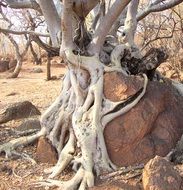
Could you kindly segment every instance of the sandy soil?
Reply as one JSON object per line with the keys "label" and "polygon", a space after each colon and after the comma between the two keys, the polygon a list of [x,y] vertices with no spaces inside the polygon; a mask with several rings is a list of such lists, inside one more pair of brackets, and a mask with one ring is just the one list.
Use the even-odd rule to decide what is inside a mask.
{"label": "sandy soil", "polygon": [[[8,79],[4,78],[8,75],[8,72],[4,73],[0,73],[0,111],[8,105],[15,102],[27,100],[30,101],[43,113],[54,100],[58,96],[61,89],[61,81],[60,79],[49,81],[45,81],[46,75],[46,65],[36,66],[30,63],[24,63],[21,73],[17,79]],[[42,163],[33,164],[29,161],[20,158],[12,159],[6,159],[4,155],[0,155],[0,190],[36,190],[53,189],[55,188],[36,187],[32,184],[38,181],[47,178],[43,171],[46,167],[47,168],[52,166],[50,164]],[[107,181],[105,179],[102,183],[100,180],[97,180],[98,187],[92,188],[93,189],[106,189],[115,190],[119,189],[136,190],[140,190],[141,188],[140,182],[141,178],[138,174],[135,179],[130,180],[126,180],[124,176],[119,176],[115,179]],[[16,128],[23,120],[18,120],[16,121],[12,121],[0,126],[0,145],[12,139],[18,137],[13,131],[14,127]],[[56,64],[52,66],[52,75],[57,76],[57,78],[62,78],[65,71],[65,68]],[[19,148],[18,151],[21,152],[23,151],[35,159],[36,143],[35,144],[24,148]],[[68,169],[58,179],[68,179],[72,172]],[[35,73],[31,72],[33,68],[41,68],[43,71],[43,73]]]}
{"label": "sandy soil", "polygon": [[[25,63],[23,66],[22,70],[18,78],[14,79],[6,79],[5,77],[9,74],[8,72],[4,73],[0,73],[0,108],[4,107],[5,105],[19,101],[23,101],[26,100],[30,101],[34,104],[42,111],[44,111],[54,100],[58,95],[61,89],[61,80],[58,79],[62,77],[66,69],[57,65],[53,65],[52,70],[52,76],[57,76],[58,80],[56,80],[46,81],[46,66],[44,65],[39,66],[35,66],[31,64]],[[40,68],[44,71],[41,73],[33,73],[32,70],[36,68]]]}

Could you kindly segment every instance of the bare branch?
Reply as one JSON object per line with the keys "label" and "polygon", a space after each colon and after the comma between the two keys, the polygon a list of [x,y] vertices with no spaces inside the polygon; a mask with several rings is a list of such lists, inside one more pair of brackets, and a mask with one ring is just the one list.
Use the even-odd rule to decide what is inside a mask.
{"label": "bare branch", "polygon": [[5,1],[8,5],[10,8],[19,9],[25,9],[23,8],[38,10],[36,11],[41,12],[41,10],[39,4],[34,0],[5,0]]}
{"label": "bare branch", "polygon": [[73,1],[71,0],[63,0],[64,10],[63,8],[62,17],[62,44],[61,51],[63,51],[68,48],[72,48],[73,47],[73,43],[72,38],[73,40],[72,29],[72,11]]}
{"label": "bare branch", "polygon": [[1,5],[0,7],[0,13],[4,21],[6,21],[8,23],[8,27],[11,27],[13,25],[11,21],[7,18],[3,11]]}
{"label": "bare branch", "polygon": [[13,30],[0,28],[0,34],[2,32],[3,33],[7,33],[17,35],[23,35],[28,34],[38,36],[46,37],[50,37],[50,35],[49,34],[45,34],[33,31],[15,31]]}
{"label": "bare branch", "polygon": [[60,43],[59,41],[60,33],[61,29],[60,18],[57,11],[54,3],[53,0],[45,1],[47,0],[38,0],[40,6],[44,16],[45,20],[47,24],[50,35],[51,36],[52,46],[57,47],[59,47]]}
{"label": "bare branch", "polygon": [[48,53],[52,56],[58,56],[59,54],[59,48],[55,47],[53,47],[45,43],[37,36],[33,36],[32,39],[34,42],[38,44],[38,46],[40,46],[42,48]]}
{"label": "bare branch", "polygon": [[168,39],[173,37],[175,29],[177,23],[174,21],[174,24],[172,29],[170,35],[159,36],[159,33],[161,29],[161,24],[160,27],[159,26],[158,30],[155,37],[152,39],[151,39],[146,43],[144,45],[141,49],[142,50],[145,48],[151,43],[158,40],[164,39]]}
{"label": "bare branch", "polygon": [[136,14],[137,16],[137,11],[139,3],[139,0],[132,0],[128,6],[127,15],[125,21],[124,31],[123,33],[125,38],[125,42],[129,44],[131,48],[132,47],[135,47],[134,38],[135,33],[137,25]]}
{"label": "bare branch", "polygon": [[[144,18],[149,14],[153,12],[158,12],[163,11],[167,9],[169,9],[183,2],[183,0],[173,0],[166,2],[165,1],[165,0],[159,1],[161,0],[158,0],[148,6],[146,9],[137,15],[137,21],[138,21]],[[161,2],[163,1],[163,3]]]}
{"label": "bare branch", "polygon": [[31,40],[27,38],[26,34],[25,37],[26,35],[26,41],[27,39],[26,45],[24,50],[21,54],[22,58],[25,56],[28,50],[31,43]]}
{"label": "bare branch", "polygon": [[91,28],[93,29],[93,32],[96,28],[99,21],[100,22],[103,17],[104,17],[105,13],[106,6],[105,5],[105,1],[103,1],[105,0],[101,1],[98,11],[94,18]]}
{"label": "bare branch", "polygon": [[103,18],[96,31],[94,35],[94,37],[91,44],[89,48],[89,52],[93,54],[99,53],[101,47],[104,42],[105,38],[112,26],[114,22],[118,17],[126,6],[127,6],[130,1],[131,0],[126,0],[122,1],[120,0],[116,0],[113,4],[111,8],[110,8],[108,12]]}

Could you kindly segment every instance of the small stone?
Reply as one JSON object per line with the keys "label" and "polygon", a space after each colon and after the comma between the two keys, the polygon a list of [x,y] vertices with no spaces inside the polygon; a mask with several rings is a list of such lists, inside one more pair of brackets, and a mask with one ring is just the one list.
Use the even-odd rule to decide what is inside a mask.
{"label": "small stone", "polygon": [[40,137],[38,143],[36,153],[36,157],[37,161],[43,163],[56,164],[57,160],[57,154],[55,149],[54,148],[48,141],[45,137]]}
{"label": "small stone", "polygon": [[44,71],[40,68],[34,68],[30,71],[33,73],[42,73]]}
{"label": "small stone", "polygon": [[57,80],[58,79],[57,76],[53,76],[52,75],[51,80]]}

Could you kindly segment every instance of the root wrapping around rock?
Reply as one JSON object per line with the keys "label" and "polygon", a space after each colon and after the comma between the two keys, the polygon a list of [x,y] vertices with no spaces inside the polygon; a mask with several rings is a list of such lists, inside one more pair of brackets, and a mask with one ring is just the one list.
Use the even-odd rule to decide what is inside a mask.
{"label": "root wrapping around rock", "polygon": [[[111,161],[108,155],[103,134],[104,129],[106,124],[116,117],[127,112],[138,103],[145,93],[147,84],[147,77],[144,75],[145,82],[143,87],[136,98],[123,107],[116,111],[115,108],[123,102],[113,103],[105,98],[103,92],[103,82],[104,68],[97,57],[86,57],[82,56],[80,60],[82,63],[79,69],[75,63],[76,57],[69,49],[66,53],[69,62],[68,71],[65,76],[63,83],[61,94],[45,113],[41,119],[42,130],[35,135],[15,140],[5,144],[0,147],[0,152],[4,151],[8,154],[10,154],[11,150],[22,144],[24,145],[29,143],[43,135],[45,135],[56,149],[59,157],[57,164],[52,168],[46,171],[46,173],[50,173],[49,178],[53,178],[60,174],[69,164],[73,164],[73,167],[77,174],[70,180],[66,182],[61,182],[49,179],[43,182],[40,182],[39,185],[58,186],[62,189],[75,189],[79,186],[79,190],[94,186],[94,175],[93,171],[95,171],[98,176],[103,171],[111,171],[116,169],[116,167]],[[76,143],[79,148],[78,156],[74,155],[76,151]],[[90,78],[86,81],[89,72]]]}

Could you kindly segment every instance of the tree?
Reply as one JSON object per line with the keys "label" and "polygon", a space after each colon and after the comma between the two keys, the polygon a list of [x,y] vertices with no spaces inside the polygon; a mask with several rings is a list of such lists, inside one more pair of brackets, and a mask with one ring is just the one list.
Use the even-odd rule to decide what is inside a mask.
{"label": "tree", "polygon": [[[135,94],[124,102],[113,102],[105,98],[103,91],[103,83],[104,73],[119,72],[125,75],[133,74],[146,73],[148,67],[144,67],[144,62],[147,63],[147,56],[143,57],[139,49],[134,42],[134,38],[137,26],[137,22],[152,12],[162,11],[179,4],[183,0],[176,0],[172,1],[160,0],[151,1],[145,10],[138,13],[139,0],[116,0],[111,2],[108,9],[105,10],[105,1],[93,0],[62,0],[61,7],[61,28],[60,25],[60,17],[53,1],[40,0],[37,2],[33,0],[7,0],[0,4],[5,7],[4,2],[13,8],[31,8],[41,12],[45,18],[52,43],[52,47],[46,44],[36,37],[37,42],[53,54],[59,50],[61,56],[64,60],[67,70],[63,82],[61,94],[50,107],[41,117],[41,122],[42,128],[40,132],[34,135],[17,139],[0,146],[0,152],[5,152],[7,156],[11,156],[17,146],[30,143],[41,136],[46,136],[57,150],[59,157],[56,165],[46,172],[50,173],[49,179],[44,182],[40,183],[41,185],[58,186],[62,189],[76,189],[79,184],[79,189],[85,189],[94,185],[94,172],[98,175],[103,170],[110,171],[116,169],[115,165],[111,162],[106,149],[103,133],[106,125],[112,120],[118,116],[127,112],[139,102],[145,93],[148,81],[147,76],[143,74],[144,80],[144,84],[140,91]],[[96,6],[100,6],[99,10],[104,12],[99,15],[100,19],[94,20],[96,23],[91,34],[85,23],[85,20],[90,11],[94,9]],[[61,173],[69,164],[73,164],[76,174],[70,181],[64,182],[60,182],[52,179]],[[108,36],[114,23],[117,28],[121,25],[125,25],[119,40],[124,41],[121,45],[116,38]],[[123,59],[126,52],[129,56],[128,62],[126,70],[124,68]],[[155,69],[165,58],[163,53],[163,59],[153,63],[151,69]],[[121,13],[125,16],[125,20],[117,21]],[[158,57],[160,52],[161,56],[163,51],[156,51],[158,54],[152,54]],[[135,68],[131,66],[132,59],[136,64]],[[110,43],[111,38],[116,42]],[[142,60],[140,65],[138,60]],[[128,10],[123,12],[124,8]],[[118,21],[119,25],[114,22]],[[111,62],[110,66],[106,66]],[[75,154],[77,148],[77,156]],[[93,15],[98,16],[98,14]]]}
{"label": "tree", "polygon": [[[41,37],[49,37],[49,34],[44,34],[40,32],[35,32],[35,30],[45,21],[40,17],[40,13],[32,12],[31,12],[27,10],[14,11],[3,4],[4,6],[0,6],[0,13],[2,21],[2,22],[7,28],[0,27],[0,33],[4,34],[9,40],[12,45],[14,46],[17,63],[16,67],[13,72],[8,78],[17,78],[21,70],[23,59],[27,52],[30,46],[30,48],[31,52],[37,64],[39,64],[40,61],[37,56],[33,48],[32,42],[34,41],[39,44],[39,40],[38,36]],[[20,44],[20,39],[15,36],[19,35],[17,36],[22,35],[24,39],[25,44],[24,45]],[[21,22],[21,28],[20,25],[16,26],[17,21]],[[41,47],[47,51],[48,50],[44,47],[44,43],[43,42]],[[11,17],[17,18],[12,21]],[[16,30],[19,27],[19,31]]]}

